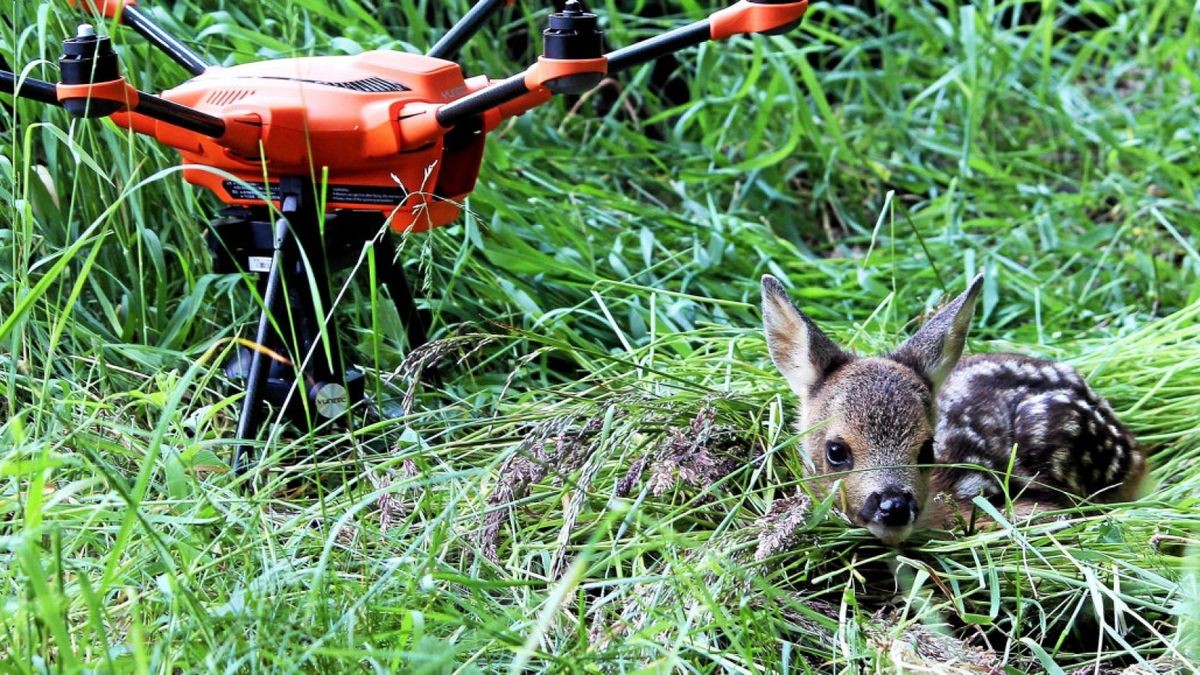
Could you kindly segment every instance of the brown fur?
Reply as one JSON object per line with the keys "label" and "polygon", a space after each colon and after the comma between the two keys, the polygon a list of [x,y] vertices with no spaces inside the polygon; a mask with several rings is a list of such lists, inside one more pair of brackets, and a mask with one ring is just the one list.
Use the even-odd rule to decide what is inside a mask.
{"label": "brown fur", "polygon": [[[1007,494],[1023,512],[1087,501],[1109,502],[1133,499],[1147,466],[1143,452],[1109,406],[1069,366],[1015,354],[991,354],[960,358],[982,280],[981,276],[889,356],[863,358],[840,349],[789,301],[781,283],[767,275],[763,280],[764,327],[773,360],[801,400],[800,427],[805,433],[803,447],[828,486],[840,484],[840,502],[846,514],[890,545],[901,542],[915,529],[942,526],[979,495],[1001,504]],[[902,502],[914,511],[906,521]],[[920,461],[923,446],[932,453]]]}

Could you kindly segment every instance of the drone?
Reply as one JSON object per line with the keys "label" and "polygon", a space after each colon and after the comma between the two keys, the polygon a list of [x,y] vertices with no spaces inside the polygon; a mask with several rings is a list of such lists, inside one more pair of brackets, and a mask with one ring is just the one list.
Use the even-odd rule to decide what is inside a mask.
{"label": "drone", "polygon": [[498,81],[481,75],[468,78],[454,57],[490,17],[516,0],[480,0],[424,55],[386,50],[349,55],[282,58],[225,67],[214,65],[156,23],[132,0],[69,0],[92,15],[127,25],[194,76],[159,96],[135,89],[122,77],[118,56],[110,41],[87,23],[63,43],[58,84],[0,71],[0,92],[60,107],[78,118],[110,118],[116,125],[151,138],[180,152],[183,179],[212,193],[226,207],[207,229],[215,271],[255,275],[262,307],[253,348],[241,348],[226,367],[227,374],[246,381],[230,468],[244,472],[267,403],[295,418],[342,418],[364,395],[362,371],[345,367],[336,330],[323,326],[332,300],[329,273],[347,266],[366,246],[406,329],[409,348],[426,343],[426,328],[389,237],[379,234],[420,232],[454,222],[477,181],[487,135],[502,123],[564,94],[583,94],[609,76],[710,40],[724,40],[740,34],[782,34],[800,25],[808,1],[741,0],[702,19],[606,54],[597,16],[575,0],[549,16],[541,56],[524,71]]}

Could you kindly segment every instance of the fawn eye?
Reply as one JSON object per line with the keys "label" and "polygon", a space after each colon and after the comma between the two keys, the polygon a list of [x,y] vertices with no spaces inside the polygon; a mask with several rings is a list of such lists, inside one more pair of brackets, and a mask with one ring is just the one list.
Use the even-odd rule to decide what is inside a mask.
{"label": "fawn eye", "polygon": [[921,447],[919,453],[917,460],[917,463],[921,465],[927,465],[921,468],[928,468],[928,465],[934,464],[936,460],[933,447],[933,439],[927,439]]}
{"label": "fawn eye", "polygon": [[835,440],[829,440],[826,445],[826,457],[830,465],[839,469],[849,469],[852,462],[852,457],[849,448],[842,442]]}

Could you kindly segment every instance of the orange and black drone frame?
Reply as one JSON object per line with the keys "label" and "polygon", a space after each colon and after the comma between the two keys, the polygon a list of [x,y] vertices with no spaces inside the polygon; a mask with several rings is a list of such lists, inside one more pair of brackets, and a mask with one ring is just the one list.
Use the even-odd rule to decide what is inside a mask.
{"label": "orange and black drone frame", "polygon": [[[118,125],[153,138],[181,153],[184,179],[209,191],[229,207],[209,228],[216,269],[256,274],[264,303],[256,343],[226,369],[247,382],[237,437],[247,440],[256,433],[262,400],[300,417],[340,417],[362,396],[361,372],[343,366],[337,340],[325,341],[321,309],[331,307],[326,274],[338,266],[335,253],[369,241],[409,334],[410,347],[424,340],[424,327],[387,237],[376,237],[385,222],[396,232],[420,231],[454,222],[478,177],[486,136],[505,120],[543,104],[557,94],[579,94],[592,88],[605,77],[703,42],[752,33],[780,34],[800,24],[807,1],[741,0],[703,19],[605,54],[597,17],[575,0],[550,16],[541,58],[523,72],[497,81],[482,75],[467,77],[454,57],[490,16],[515,0],[481,0],[424,55],[383,50],[354,55],[283,58],[225,67],[214,65],[156,24],[133,0],[69,0],[93,15],[129,26],[194,76],[157,96],[136,89],[121,76],[117,53],[108,39],[86,23],[63,46],[58,84],[0,71],[0,92],[57,106],[80,118],[109,117]],[[317,273],[318,299],[304,297],[312,286],[297,275]],[[295,304],[282,322],[275,317],[285,298]],[[240,468],[247,448],[241,444],[232,464]],[[323,264],[305,266],[301,261],[315,259]]]}
{"label": "orange and black drone frame", "polygon": [[[225,204],[248,206],[262,204],[264,167],[269,178],[327,173],[326,208],[370,210],[389,214],[394,231],[422,230],[452,222],[477,178],[485,136],[504,120],[547,102],[555,94],[587,91],[604,77],[707,40],[723,40],[738,34],[784,31],[798,23],[808,3],[743,0],[703,20],[604,55],[595,15],[583,11],[576,2],[551,17],[545,36],[545,54],[523,73],[496,81],[485,76],[465,77],[461,66],[449,59],[488,15],[514,0],[483,0],[426,55],[375,50],[357,55],[284,58],[226,67],[215,67],[151,21],[134,0],[70,0],[96,13],[130,26],[195,76],[158,97],[136,90],[120,76],[116,55],[107,39],[85,27],[79,36],[65,41],[60,84],[21,79],[17,95],[62,106],[83,117],[109,116],[119,125],[150,136],[180,152],[185,165],[218,169],[237,179],[200,169],[185,169],[183,178],[214,193]],[[1,72],[0,79],[10,93],[16,83],[13,73]]]}

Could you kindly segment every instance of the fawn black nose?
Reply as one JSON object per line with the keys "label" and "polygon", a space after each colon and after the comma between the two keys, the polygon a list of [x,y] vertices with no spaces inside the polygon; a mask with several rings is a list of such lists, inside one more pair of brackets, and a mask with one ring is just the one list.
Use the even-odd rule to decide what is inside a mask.
{"label": "fawn black nose", "polygon": [[911,492],[890,488],[872,494],[867,500],[859,514],[864,522],[875,522],[891,527],[901,527],[911,524],[915,521],[918,511],[918,505]]}

